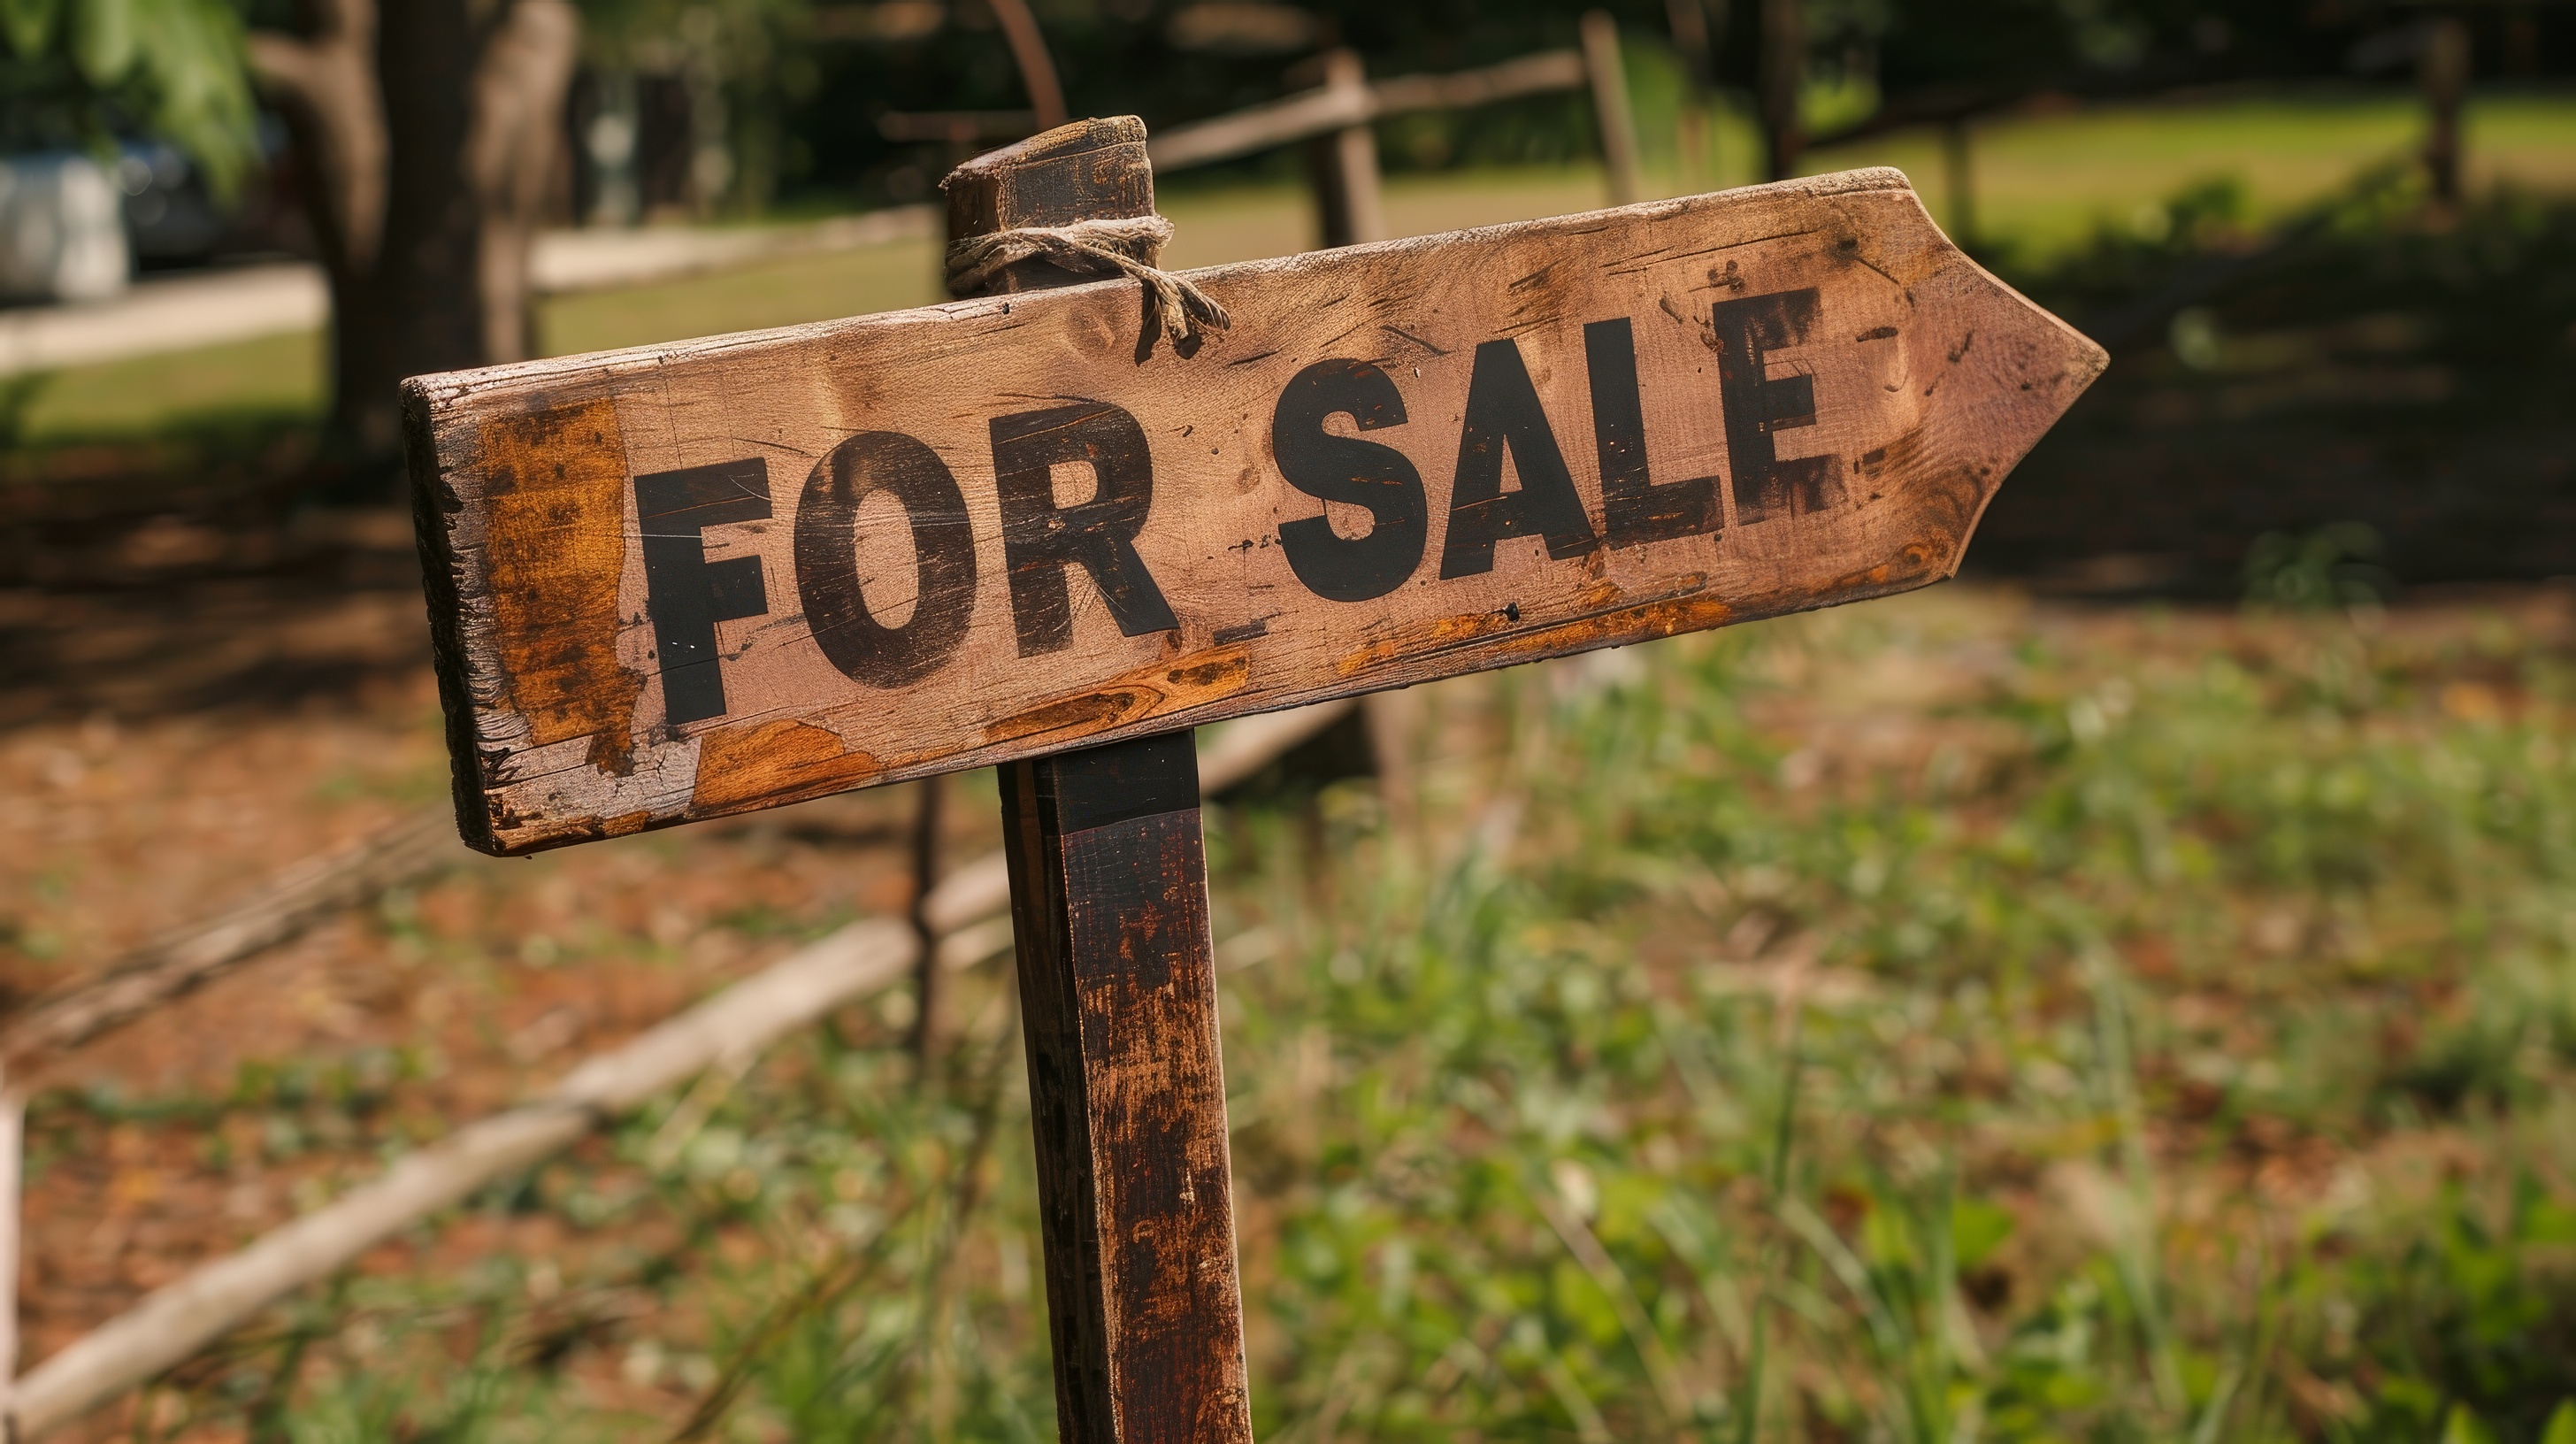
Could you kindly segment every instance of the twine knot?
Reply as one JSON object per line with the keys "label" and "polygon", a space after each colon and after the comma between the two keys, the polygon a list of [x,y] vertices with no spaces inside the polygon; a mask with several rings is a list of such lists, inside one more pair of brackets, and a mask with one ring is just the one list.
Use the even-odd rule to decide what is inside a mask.
{"label": "twine knot", "polygon": [[1077,274],[1107,278],[1123,275],[1135,279],[1143,290],[1145,310],[1135,358],[1140,364],[1150,356],[1158,334],[1169,337],[1178,356],[1193,357],[1202,344],[1203,331],[1230,328],[1230,317],[1221,306],[1192,283],[1156,265],[1175,228],[1160,215],[1127,218],[1082,220],[1061,227],[1020,227],[952,241],[946,254],[946,280],[952,295],[980,292],[1010,266],[1038,258]]}

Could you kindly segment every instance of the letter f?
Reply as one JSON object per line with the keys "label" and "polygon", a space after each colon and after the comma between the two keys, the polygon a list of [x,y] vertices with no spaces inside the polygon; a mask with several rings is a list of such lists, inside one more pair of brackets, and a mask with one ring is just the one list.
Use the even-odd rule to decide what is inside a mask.
{"label": "letter f", "polygon": [[760,558],[748,555],[711,563],[706,559],[702,530],[708,526],[769,518],[772,510],[765,459],[755,458],[637,476],[635,482],[647,590],[646,608],[653,625],[670,726],[723,715],[727,709],[717,652],[715,623],[765,614],[768,610]]}

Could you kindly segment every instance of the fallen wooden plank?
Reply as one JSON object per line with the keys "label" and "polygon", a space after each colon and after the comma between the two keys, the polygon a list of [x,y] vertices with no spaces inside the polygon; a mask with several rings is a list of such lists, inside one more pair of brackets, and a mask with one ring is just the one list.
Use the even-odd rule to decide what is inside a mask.
{"label": "fallen wooden plank", "polygon": [[215,919],[174,931],[94,974],[74,980],[15,1011],[0,1032],[0,1069],[23,1079],[39,1075],[44,1062],[190,992],[262,952],[291,940],[315,923],[451,862],[471,860],[456,846],[445,809],[434,809],[394,823],[342,851],[297,862],[250,899]]}
{"label": "fallen wooden plank", "polygon": [[1942,237],[1898,171],[1876,170],[1190,273],[1235,319],[1187,356],[1147,342],[1135,284],[1101,283],[703,341],[423,378],[407,385],[408,428],[464,835],[478,849],[512,854],[1494,667],[1903,591],[1950,575],[2001,478],[2106,364],[2101,349],[1994,280]]}
{"label": "fallen wooden plank", "polygon": [[1159,174],[1253,154],[1348,126],[1371,122],[1379,112],[1368,92],[1338,87],[1318,87],[1213,118],[1174,127],[1148,144],[1153,169]]}
{"label": "fallen wooden plank", "polygon": [[1470,108],[1522,96],[1578,89],[1588,82],[1583,56],[1574,50],[1555,50],[1536,53],[1478,69],[1442,74],[1425,74],[1393,77],[1371,85],[1378,117],[1432,110]]}
{"label": "fallen wooden plank", "polygon": [[12,1418],[18,1348],[19,1289],[23,1214],[23,1178],[25,1094],[0,1075],[0,1422]]}

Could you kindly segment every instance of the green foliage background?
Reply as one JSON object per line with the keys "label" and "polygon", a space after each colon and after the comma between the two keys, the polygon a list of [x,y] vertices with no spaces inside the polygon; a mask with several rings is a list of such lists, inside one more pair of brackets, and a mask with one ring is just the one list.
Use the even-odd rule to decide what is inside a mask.
{"label": "green foliage background", "polygon": [[196,158],[219,193],[229,193],[256,160],[254,105],[245,67],[242,16],[225,0],[0,0],[0,150],[107,147],[118,137],[148,132],[179,144]]}

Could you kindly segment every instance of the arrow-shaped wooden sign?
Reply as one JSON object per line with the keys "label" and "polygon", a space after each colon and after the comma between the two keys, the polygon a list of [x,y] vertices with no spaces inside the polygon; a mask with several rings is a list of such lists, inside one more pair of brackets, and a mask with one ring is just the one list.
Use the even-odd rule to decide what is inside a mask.
{"label": "arrow-shaped wooden sign", "polygon": [[2101,348],[1992,278],[1940,235],[1900,173],[1881,169],[1189,273],[1234,319],[1187,355],[1145,344],[1138,286],[1110,281],[743,335],[430,377],[408,384],[407,423],[465,836],[484,851],[517,853],[1472,671],[1898,592],[1949,576],[2000,480],[2107,363]]}

